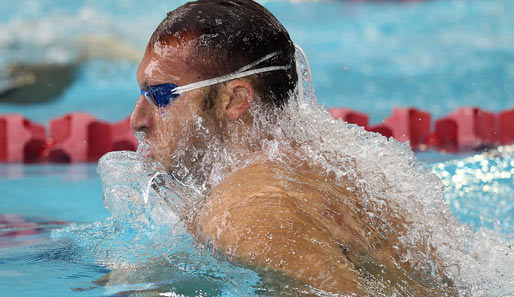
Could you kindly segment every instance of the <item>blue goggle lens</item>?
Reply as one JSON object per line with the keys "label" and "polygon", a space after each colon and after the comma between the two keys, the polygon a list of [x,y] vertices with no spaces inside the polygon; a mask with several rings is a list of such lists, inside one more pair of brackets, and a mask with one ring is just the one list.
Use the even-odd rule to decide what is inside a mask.
{"label": "blue goggle lens", "polygon": [[174,93],[174,89],[178,87],[178,86],[172,83],[163,84],[154,86],[148,86],[146,91],[141,89],[141,93],[147,100],[160,107],[164,107],[171,103],[174,100],[179,97],[180,94]]}

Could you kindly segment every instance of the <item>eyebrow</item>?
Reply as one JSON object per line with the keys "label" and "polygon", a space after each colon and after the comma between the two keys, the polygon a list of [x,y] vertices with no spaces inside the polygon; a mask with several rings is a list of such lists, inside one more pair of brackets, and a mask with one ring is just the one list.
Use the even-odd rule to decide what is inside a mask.
{"label": "eyebrow", "polygon": [[148,85],[149,87],[148,80],[149,79],[145,79],[141,85],[140,83],[140,87],[142,86],[143,89],[147,89]]}
{"label": "eyebrow", "polygon": [[[161,82],[157,81],[157,83],[150,84],[148,78],[146,78],[141,85],[144,88],[142,89],[146,89],[151,86],[155,86],[163,84],[172,83],[170,82],[165,81]],[[171,84],[175,84],[175,85],[177,84],[173,83]]]}

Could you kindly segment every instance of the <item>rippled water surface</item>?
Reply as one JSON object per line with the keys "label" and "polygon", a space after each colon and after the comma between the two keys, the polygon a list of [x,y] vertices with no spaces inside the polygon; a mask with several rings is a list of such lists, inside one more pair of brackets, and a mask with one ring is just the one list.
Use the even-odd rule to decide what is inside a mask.
{"label": "rippled water surface", "polygon": [[[218,295],[237,296],[241,293],[256,294],[260,279],[255,272],[227,264],[220,265],[218,261],[195,249],[192,238],[184,234],[177,238],[170,238],[169,234],[180,232],[179,228],[171,231],[169,227],[153,228],[142,225],[116,222],[110,219],[101,202],[102,188],[93,166],[75,168],[72,174],[64,168],[52,167],[8,171],[4,165],[0,171],[4,178],[1,183],[2,193],[8,193],[0,201],[0,209],[5,213],[0,218],[0,289],[4,296],[108,296],[121,292],[133,291],[148,292],[148,296],[159,296],[155,293],[173,292],[194,297],[204,292],[204,296]],[[514,205],[514,184],[513,177],[514,159],[513,148],[506,147],[500,152],[478,155],[451,161],[431,163],[430,167],[442,180],[446,187],[444,198],[459,221],[477,229],[494,230],[499,238],[512,241],[514,230],[512,222]],[[151,260],[157,251],[171,256],[181,250],[185,253],[172,259],[162,258],[155,262]],[[490,253],[493,248],[485,246],[485,253]],[[68,178],[73,175],[77,178],[73,181]],[[68,207],[66,201],[73,199]]]}

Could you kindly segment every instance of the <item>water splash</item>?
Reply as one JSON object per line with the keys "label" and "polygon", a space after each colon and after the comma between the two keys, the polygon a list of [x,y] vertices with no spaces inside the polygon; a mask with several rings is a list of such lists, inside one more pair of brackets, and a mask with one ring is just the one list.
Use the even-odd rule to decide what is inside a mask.
{"label": "water splash", "polygon": [[[314,90],[306,78],[305,66],[300,65],[303,96],[293,96],[287,106],[280,110],[269,111],[257,103],[249,109],[254,123],[248,126],[243,120],[226,123],[225,132],[240,137],[232,145],[206,125],[206,119],[197,115],[184,124],[174,152],[169,156],[173,166],[167,168],[144,157],[148,148],[145,141],[137,153],[117,152],[108,154],[100,161],[99,170],[104,186],[104,204],[113,216],[105,222],[86,226],[71,226],[55,233],[59,236],[72,236],[95,256],[96,261],[116,270],[136,267],[146,274],[153,270],[147,265],[166,262],[165,267],[174,267],[181,271],[209,278],[216,275],[234,291],[255,294],[255,289],[268,290],[270,286],[253,271],[234,266],[212,251],[199,246],[188,228],[203,204],[207,194],[229,175],[252,164],[258,158],[264,158],[286,168],[293,166],[292,158],[319,170],[320,177],[334,177],[335,186],[353,185],[350,190],[360,193],[358,204],[368,223],[375,226],[383,238],[396,241],[394,246],[399,252],[395,264],[399,266],[408,265],[421,274],[426,273],[436,275],[438,270],[453,282],[462,296],[510,296],[514,291],[512,281],[514,258],[511,239],[485,228],[474,231],[469,226],[460,224],[451,213],[449,204],[443,200],[444,185],[448,186],[446,198],[453,207],[456,200],[451,195],[460,196],[458,178],[464,179],[462,171],[443,173],[453,167],[452,163],[438,164],[433,170],[442,177],[443,181],[426,165],[418,161],[408,145],[364,130],[359,127],[335,120],[317,103]],[[467,179],[485,177],[491,188],[499,177],[511,180],[506,174],[513,168],[500,164],[511,164],[512,154],[494,159],[495,164],[478,174],[473,161],[483,165],[483,159],[460,161],[470,169],[464,171]],[[321,296],[327,293],[298,285],[292,294],[308,290],[312,294]],[[178,134],[171,130],[162,132],[161,140],[174,139]],[[278,284],[280,293],[292,285],[289,279]],[[123,272],[118,283],[128,282],[130,273]],[[171,120],[164,112],[160,119],[163,124]],[[249,278],[242,281],[235,276],[242,272]],[[377,287],[388,286],[386,282],[378,280]],[[254,151],[260,152],[256,158]]]}
{"label": "water splash", "polygon": [[[459,224],[451,213],[447,202],[443,201],[443,183],[447,188],[444,196],[453,204],[472,199],[476,195],[489,204],[495,211],[481,210],[481,225],[493,225],[498,230],[512,234],[512,230],[504,227],[510,226],[509,209],[504,210],[505,215],[500,214],[496,205],[509,205],[508,198],[500,194],[499,199],[491,199],[491,193],[501,193],[508,196],[512,195],[512,148],[500,148],[496,155],[478,155],[462,161],[455,161],[437,165],[434,170],[443,178],[443,182],[424,164],[417,161],[408,144],[399,143],[393,139],[388,140],[380,135],[367,132],[357,126],[335,121],[317,104],[300,104],[290,106],[279,125],[283,129],[283,133],[300,144],[296,154],[314,163],[318,163],[329,172],[333,172],[339,179],[350,178],[365,194],[362,202],[372,221],[375,216],[385,221],[381,234],[389,234],[396,231],[388,217],[403,217],[408,224],[405,232],[399,239],[399,244],[406,249],[401,259],[421,271],[433,270],[433,265],[439,265],[455,283],[461,296],[511,296],[514,292],[513,280],[514,254],[511,237],[483,228],[474,233],[467,225]],[[476,207],[484,207],[481,203],[475,206],[467,205],[464,209],[477,211]],[[434,250],[439,263],[434,263],[430,250]],[[501,223],[497,217],[505,218]]]}
{"label": "water splash", "polygon": [[139,153],[129,152],[113,152],[104,156],[99,163],[98,169],[103,181],[105,206],[113,215],[105,221],[91,224],[72,224],[65,228],[53,231],[52,235],[53,239],[70,238],[81,249],[83,258],[93,258],[95,263],[109,268],[111,272],[96,280],[95,284],[105,287],[107,295],[136,292],[149,294],[168,293],[190,296],[214,296],[226,291],[226,296],[252,295],[255,289],[252,287],[261,280],[254,271],[238,267],[228,262],[219,260],[197,246],[194,237],[188,232],[184,223],[188,218],[183,216],[185,207],[192,208],[193,191],[183,192],[182,185],[165,172],[159,164],[143,158]]}

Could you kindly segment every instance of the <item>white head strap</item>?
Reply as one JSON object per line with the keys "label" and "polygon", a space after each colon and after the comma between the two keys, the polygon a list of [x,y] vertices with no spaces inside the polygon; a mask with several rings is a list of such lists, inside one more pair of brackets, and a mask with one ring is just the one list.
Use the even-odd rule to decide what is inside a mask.
{"label": "white head strap", "polygon": [[181,94],[185,92],[204,87],[213,85],[231,80],[248,76],[255,74],[272,71],[281,70],[286,70],[290,68],[290,66],[272,66],[260,68],[252,70],[247,70],[253,67],[278,55],[279,53],[278,51],[267,55],[264,57],[237,70],[229,74],[201,81],[178,87],[171,91],[176,94]]}

